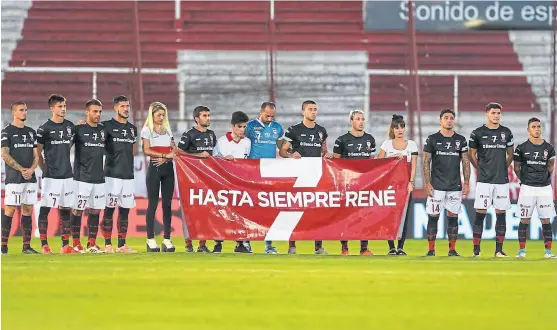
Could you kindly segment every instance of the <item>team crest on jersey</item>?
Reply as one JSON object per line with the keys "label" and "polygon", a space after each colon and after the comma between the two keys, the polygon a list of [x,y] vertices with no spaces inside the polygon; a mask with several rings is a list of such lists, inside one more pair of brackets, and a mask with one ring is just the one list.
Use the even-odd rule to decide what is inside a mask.
{"label": "team crest on jersey", "polygon": [[212,145],[214,145],[213,140],[213,136],[211,135],[209,136],[211,144]]}
{"label": "team crest on jersey", "polygon": [[274,128],[272,128],[273,136],[274,138],[278,138],[278,133],[276,129]]}
{"label": "team crest on jersey", "polygon": [[323,133],[322,132],[318,132],[319,138],[322,143],[323,140]]}
{"label": "team crest on jersey", "polygon": [[133,139],[135,139],[135,134],[133,128],[130,128],[130,133]]}
{"label": "team crest on jersey", "polygon": [[456,150],[460,150],[460,141],[456,140],[458,141],[455,141]]}
{"label": "team crest on jersey", "polygon": [[101,133],[101,141],[104,141],[105,139],[105,132],[103,131],[99,132]]}
{"label": "team crest on jersey", "polygon": [[501,132],[501,138],[502,142],[506,142],[506,136],[504,132]]}
{"label": "team crest on jersey", "polygon": [[548,151],[546,148],[544,151],[543,159],[546,160],[547,160],[548,156]]}
{"label": "team crest on jersey", "polygon": [[34,136],[33,132],[29,132],[29,134],[31,142],[34,142]]}
{"label": "team crest on jersey", "polygon": [[71,128],[70,126],[66,126],[67,136],[70,137],[72,136]]}
{"label": "team crest on jersey", "polygon": [[371,141],[369,140],[367,140],[366,143],[368,151],[371,151]]}

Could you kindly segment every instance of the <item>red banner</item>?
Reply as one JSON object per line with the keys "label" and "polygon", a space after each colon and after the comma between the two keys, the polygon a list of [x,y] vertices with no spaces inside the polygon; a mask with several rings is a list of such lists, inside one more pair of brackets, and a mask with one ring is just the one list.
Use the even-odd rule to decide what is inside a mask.
{"label": "red banner", "polygon": [[183,212],[190,238],[197,239],[247,240],[356,240],[360,239],[383,240],[397,238],[408,200],[409,166],[407,162],[392,159],[372,160],[329,160],[318,158],[242,160],[229,161],[217,158],[200,159],[182,155],[175,161]]}

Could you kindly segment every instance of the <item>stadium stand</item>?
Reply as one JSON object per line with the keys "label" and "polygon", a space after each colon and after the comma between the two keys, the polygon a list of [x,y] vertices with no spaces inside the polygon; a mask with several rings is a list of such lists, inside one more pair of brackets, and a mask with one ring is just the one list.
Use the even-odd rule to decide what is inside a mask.
{"label": "stadium stand", "polygon": [[[253,114],[268,94],[269,67],[268,50],[273,42],[277,50],[275,73],[276,99],[286,126],[296,121],[301,100],[315,98],[322,110],[320,122],[332,126],[330,136],[336,136],[344,127],[334,124],[344,120],[348,108],[364,108],[365,66],[370,69],[402,69],[407,67],[407,37],[404,32],[364,32],[362,20],[362,2],[326,1],[321,2],[279,1],[275,3],[275,23],[269,23],[269,4],[265,2],[237,1],[231,2],[185,1],[181,3],[181,19],[174,19],[174,3],[170,1],[142,1],[138,3],[139,17],[139,41],[143,68],[182,68],[186,84],[186,110],[201,101],[225,114],[240,108]],[[19,26],[8,36],[13,53],[9,62],[10,66],[85,67],[129,68],[136,66],[133,2],[117,1],[31,2],[11,1],[23,14],[10,11],[2,13],[3,23],[6,16],[23,17],[29,8],[19,41],[22,20],[13,19]],[[418,32],[417,39],[420,69],[471,70],[522,70],[531,68],[519,49],[520,39],[511,33],[491,31],[462,33],[446,32]],[[522,128],[522,120],[532,112],[539,113],[541,100],[531,77],[461,77],[459,81],[459,110],[463,113],[474,111],[479,113],[462,117],[461,125],[477,126],[483,122],[483,108],[488,101],[500,101],[506,111],[517,112],[517,116],[507,117],[513,129]],[[61,92],[69,98],[69,109],[81,109],[83,101],[91,97],[92,77],[90,73],[24,73],[8,72],[3,79],[3,110],[12,101],[22,99],[28,102],[30,109],[44,109],[46,99],[51,92]],[[372,76],[370,80],[371,133],[381,136],[392,112],[405,112],[408,95],[408,76]],[[435,111],[453,104],[453,77],[421,77],[422,131],[424,137],[436,129]],[[162,99],[173,111],[178,108],[178,76],[162,75],[144,75],[145,103]],[[99,74],[97,96],[103,101],[117,93],[129,95],[135,88],[132,74]],[[226,128],[227,114],[217,118],[217,134]],[[270,37],[269,30],[275,30],[274,37]],[[10,57],[3,57],[3,67]],[[216,50],[221,56],[214,56]]]}

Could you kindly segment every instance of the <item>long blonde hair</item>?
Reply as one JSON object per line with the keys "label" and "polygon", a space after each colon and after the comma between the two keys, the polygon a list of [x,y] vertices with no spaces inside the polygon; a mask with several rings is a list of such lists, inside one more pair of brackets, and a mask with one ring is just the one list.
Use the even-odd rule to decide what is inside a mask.
{"label": "long blonde hair", "polygon": [[171,133],[169,121],[168,116],[168,111],[166,105],[160,102],[154,102],[150,104],[146,121],[145,122],[144,127],[148,127],[151,133],[152,131],[153,133],[154,125],[153,116],[154,112],[156,112],[160,110],[164,110],[165,116],[162,125],[163,130],[170,134]]}

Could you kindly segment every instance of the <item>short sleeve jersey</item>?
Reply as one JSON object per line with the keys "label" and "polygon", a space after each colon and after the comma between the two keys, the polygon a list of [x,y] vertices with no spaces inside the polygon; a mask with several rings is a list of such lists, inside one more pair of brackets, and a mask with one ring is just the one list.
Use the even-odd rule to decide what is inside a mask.
{"label": "short sleeve jersey", "polygon": [[194,154],[196,153],[207,152],[211,155],[213,154],[213,150],[216,145],[217,141],[216,135],[213,131],[208,129],[204,132],[199,131],[197,128],[194,127],[189,130],[183,133],[179,142],[178,147],[182,150],[187,153]]}
{"label": "short sleeve jersey", "polygon": [[134,161],[133,146],[137,141],[137,130],[136,126],[128,122],[123,124],[113,119],[102,122],[105,128],[106,138],[106,143],[105,176],[120,179],[134,179]]}
{"label": "short sleeve jersey", "polygon": [[285,140],[291,143],[293,151],[298,152],[303,157],[322,157],[322,145],[326,142],[328,135],[326,129],[316,123],[314,127],[310,128],[306,126],[301,122],[288,128],[285,134]]}
{"label": "short sleeve jersey", "polygon": [[472,131],[469,141],[469,148],[477,149],[478,169],[478,182],[494,184],[504,184],[509,182],[508,173],[508,169],[506,164],[507,150],[508,147],[513,147],[514,143],[514,138],[512,132],[506,126],[500,126],[496,129],[490,129],[484,125]]}
{"label": "short sleeve jersey", "polygon": [[545,141],[539,145],[534,144],[528,140],[516,147],[514,154],[514,161],[521,163],[519,180],[524,184],[529,186],[542,187],[547,186],[551,184],[551,173],[550,173],[547,165],[550,159],[554,159],[556,154],[553,146]]}
{"label": "short sleeve jersey", "polygon": [[66,119],[61,123],[56,123],[49,119],[49,120],[39,127],[37,131],[37,142],[43,145],[44,157],[44,163],[43,178],[64,179],[73,177],[70,155],[71,146],[74,142],[75,134],[75,125]]}
{"label": "short sleeve jersey", "polygon": [[95,127],[91,126],[88,124],[76,125],[75,148],[74,171],[74,180],[84,182],[96,184],[105,183],[105,178],[103,164],[103,158],[105,154],[105,149],[106,135],[104,125],[99,124]]}
{"label": "short sleeve jersey", "polygon": [[358,137],[353,135],[348,131],[347,133],[339,137],[335,142],[333,150],[334,154],[340,154],[341,158],[364,159],[371,158],[376,152],[376,145],[374,137],[371,134],[365,133],[361,136]]}
{"label": "short sleeve jersey", "polygon": [[462,135],[455,133],[451,137],[446,137],[439,132],[429,136],[426,141],[423,151],[431,154],[431,183],[434,189],[440,191],[458,191],[462,190],[460,165],[463,153],[468,152],[467,139]]}
{"label": "short sleeve jersey", "polygon": [[418,155],[418,148],[415,142],[408,139],[406,148],[403,150],[399,150],[394,148],[391,139],[384,141],[380,148],[385,152],[386,159],[399,154],[405,156],[408,162],[411,162],[412,155]]}
{"label": "short sleeve jersey", "polygon": [[[34,150],[37,146],[37,139],[35,130],[27,126],[20,128],[9,124],[1,131],[1,148],[8,148],[10,156],[20,165],[24,168],[29,168],[32,166],[34,158]],[[5,184],[18,184],[28,182],[38,182],[34,173],[30,180],[25,180],[20,172],[7,165],[5,167]]]}
{"label": "short sleeve jersey", "polygon": [[284,138],[284,131],[281,125],[274,121],[267,124],[262,123],[259,119],[254,119],[249,121],[246,127],[246,136],[251,142],[251,149],[248,158],[252,159],[269,158],[276,158],[277,150],[276,145],[277,141]]}

